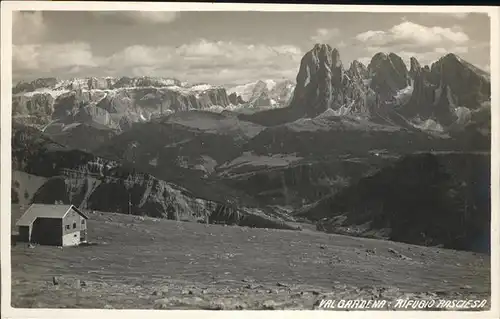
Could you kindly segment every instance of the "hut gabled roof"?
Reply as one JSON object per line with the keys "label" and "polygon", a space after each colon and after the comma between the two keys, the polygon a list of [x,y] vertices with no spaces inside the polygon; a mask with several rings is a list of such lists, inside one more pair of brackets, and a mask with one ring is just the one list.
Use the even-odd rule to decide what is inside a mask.
{"label": "hut gabled roof", "polygon": [[83,218],[87,219],[89,218],[73,205],[66,205],[44,204],[32,204],[21,217],[16,223],[16,226],[29,226],[38,218],[46,218],[63,219],[70,210],[73,210],[83,217]]}

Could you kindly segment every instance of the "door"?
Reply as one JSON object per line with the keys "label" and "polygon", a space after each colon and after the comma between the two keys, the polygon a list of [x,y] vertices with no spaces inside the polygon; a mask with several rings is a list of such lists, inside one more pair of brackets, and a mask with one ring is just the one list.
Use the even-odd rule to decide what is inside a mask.
{"label": "door", "polygon": [[87,240],[87,236],[86,229],[82,230],[80,232],[80,242],[86,242]]}

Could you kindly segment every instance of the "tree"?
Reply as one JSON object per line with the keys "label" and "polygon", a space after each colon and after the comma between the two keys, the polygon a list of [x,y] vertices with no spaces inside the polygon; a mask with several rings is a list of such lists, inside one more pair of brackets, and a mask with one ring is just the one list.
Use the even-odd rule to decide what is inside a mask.
{"label": "tree", "polygon": [[19,204],[19,197],[17,191],[13,188],[11,188],[11,203],[17,204],[18,202]]}

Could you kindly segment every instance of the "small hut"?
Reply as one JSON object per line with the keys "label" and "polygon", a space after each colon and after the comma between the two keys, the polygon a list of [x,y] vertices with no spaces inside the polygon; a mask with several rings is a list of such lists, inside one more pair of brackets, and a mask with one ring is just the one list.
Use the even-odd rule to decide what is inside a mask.
{"label": "small hut", "polygon": [[16,223],[19,231],[19,235],[17,241],[24,242],[34,243],[42,245],[75,246],[87,241],[87,223],[88,217],[73,205],[32,204]]}

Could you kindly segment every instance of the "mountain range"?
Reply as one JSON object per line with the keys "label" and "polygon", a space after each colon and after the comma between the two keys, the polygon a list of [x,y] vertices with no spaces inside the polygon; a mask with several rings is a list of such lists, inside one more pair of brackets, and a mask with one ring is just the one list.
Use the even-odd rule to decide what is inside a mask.
{"label": "mountain range", "polygon": [[[13,89],[13,116],[16,121],[45,128],[53,126],[57,129],[70,124],[79,123],[122,131],[130,128],[131,123],[144,122],[179,111],[198,110],[218,111],[253,110],[252,114],[243,114],[243,118],[256,122],[275,124],[285,123],[304,117],[315,117],[328,110],[333,115],[352,115],[368,119],[376,123],[393,124],[405,120],[406,124],[439,130],[467,124],[476,112],[484,112],[489,107],[490,85],[490,75],[451,53],[444,56],[430,66],[421,66],[415,57],[410,59],[410,69],[396,53],[375,53],[367,67],[355,59],[347,69],[343,65],[338,50],[324,44],[318,44],[302,58],[296,82],[289,80],[264,80],[227,88],[205,84],[190,85],[177,79],[144,77],[96,78],[61,80],[54,78],[37,79],[31,82],[19,82]],[[280,108],[270,112],[255,112],[267,108]]]}
{"label": "mountain range", "polygon": [[296,87],[288,108],[259,113],[245,118],[267,125],[276,125],[296,120],[304,117],[311,118],[326,112],[333,115],[351,115],[378,123],[400,126],[410,126],[435,128],[439,131],[446,131],[452,123],[466,125],[475,112],[481,112],[489,109],[490,97],[490,75],[465,61],[456,55],[451,53],[444,56],[430,66],[421,67],[416,58],[412,58],[409,71],[402,59],[394,53],[376,53],[366,67],[358,61],[353,61],[348,68],[344,68],[338,51],[330,46],[318,44],[301,59]]}
{"label": "mountain range", "polygon": [[90,77],[67,80],[59,80],[55,78],[43,78],[28,82],[20,82],[13,89],[13,117],[15,121],[45,129],[60,131],[64,127],[77,123],[90,125],[99,128],[104,128],[121,132],[128,129],[132,123],[149,121],[153,118],[160,117],[179,111],[198,110],[207,110],[215,112],[226,110],[257,110],[282,106],[287,103],[293,90],[293,83],[287,80],[279,81],[267,80],[229,88],[202,83],[193,85],[175,79],[165,78],[140,77],[132,78],[127,77],[115,78],[109,77],[101,78]]}
{"label": "mountain range", "polygon": [[[450,52],[429,66],[421,66],[417,59],[411,58],[409,68],[396,53],[376,53],[367,66],[356,60],[345,68],[338,50],[326,44],[316,44],[301,60],[296,80],[265,80],[229,87],[206,84],[189,84],[176,79],[144,77],[100,78],[73,79],[69,81],[47,78],[17,84],[13,88],[13,161],[16,172],[44,177],[51,183],[46,189],[58,190],[58,200],[104,211],[123,211],[126,206],[122,197],[132,191],[134,212],[176,219],[216,218],[257,227],[283,227],[297,221],[317,223],[319,230],[338,232],[340,228],[363,225],[362,236],[389,231],[387,238],[411,243],[439,245],[461,249],[472,249],[463,242],[478,232],[489,232],[484,223],[489,215],[488,207],[475,204],[455,216],[450,213],[463,204],[460,197],[463,193],[469,203],[489,197],[477,190],[479,181],[489,181],[487,162],[490,150],[491,126],[490,98],[491,86],[490,75]],[[420,214],[414,209],[405,211],[403,207],[432,198],[421,190],[427,187],[444,191],[447,187],[456,193],[442,196],[449,201],[442,207],[447,219],[460,219],[459,230],[445,235],[423,223],[415,232],[404,232],[413,226],[408,214]],[[31,201],[51,202],[57,199],[41,186],[32,196]],[[430,164],[436,174],[420,180],[410,171],[419,172]],[[400,196],[398,188],[407,190],[415,199],[394,203],[392,196]],[[388,186],[389,197],[372,196],[376,190]],[[457,163],[470,164],[463,174],[448,175],[459,169]],[[378,209],[381,201],[391,207],[384,216]],[[406,180],[389,182],[399,175]],[[419,237],[421,232],[427,235],[426,241]],[[399,173],[408,170],[408,177]],[[118,198],[114,202],[105,198]]]}

